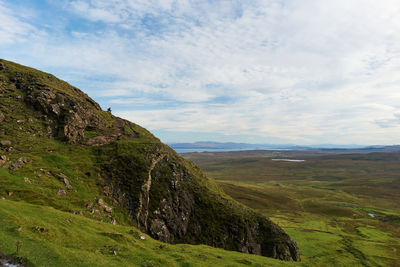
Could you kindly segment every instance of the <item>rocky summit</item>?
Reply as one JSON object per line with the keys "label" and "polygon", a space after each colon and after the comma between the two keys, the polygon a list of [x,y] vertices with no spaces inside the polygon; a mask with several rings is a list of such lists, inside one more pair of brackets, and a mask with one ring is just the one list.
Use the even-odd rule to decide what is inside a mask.
{"label": "rocky summit", "polygon": [[[204,244],[228,250],[261,255],[287,261],[300,261],[299,251],[295,242],[278,226],[265,217],[236,202],[229,197],[194,164],[184,159],[145,129],[129,121],[113,116],[111,112],[103,111],[97,103],[80,90],[49,74],[4,60],[0,60],[0,168],[0,196],[7,199],[22,200],[33,204],[48,205],[56,209],[115,224],[132,225],[155,239],[168,243]],[[21,189],[7,179],[9,174],[21,178],[26,187]]]}

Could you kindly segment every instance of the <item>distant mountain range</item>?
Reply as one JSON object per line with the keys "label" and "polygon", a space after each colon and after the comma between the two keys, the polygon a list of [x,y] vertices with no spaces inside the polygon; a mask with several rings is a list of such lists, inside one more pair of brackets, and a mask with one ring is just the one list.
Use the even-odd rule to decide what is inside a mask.
{"label": "distant mountain range", "polygon": [[224,142],[202,141],[197,142],[189,143],[169,143],[169,146],[176,150],[208,150],[206,149],[215,150],[280,150],[303,150],[316,149],[343,150],[341,149],[350,150],[360,150],[383,151],[400,151],[400,145],[385,146],[379,145],[374,146],[356,145],[345,145],[325,144],[311,145],[305,146],[290,144],[254,144],[244,143]]}

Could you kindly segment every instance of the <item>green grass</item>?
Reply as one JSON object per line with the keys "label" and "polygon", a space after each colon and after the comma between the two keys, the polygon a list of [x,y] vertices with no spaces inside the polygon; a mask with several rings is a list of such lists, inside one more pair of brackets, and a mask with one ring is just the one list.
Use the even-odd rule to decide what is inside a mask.
{"label": "green grass", "polygon": [[[153,178],[149,206],[151,211],[159,207],[162,199],[171,200],[176,196],[192,205],[188,208],[196,211],[190,219],[202,227],[201,236],[192,229],[176,242],[210,244],[240,252],[241,241],[245,239],[246,229],[249,225],[268,226],[263,217],[231,199],[215,182],[207,178],[197,166],[181,157],[144,128],[114,116],[109,112],[105,112],[83,92],[47,73],[0,59],[5,68],[0,71],[0,112],[6,116],[0,125],[0,140],[11,140],[12,150],[0,148],[0,156],[6,155],[10,160],[7,164],[12,165],[26,157],[27,162],[19,168],[6,169],[0,168],[0,196],[7,200],[0,200],[0,253],[21,257],[36,266],[239,266],[243,265],[262,266],[278,266],[291,264],[256,256],[224,251],[205,246],[173,245],[162,244],[148,237],[145,241],[138,239],[138,230],[133,227],[138,224],[134,219],[136,204],[144,181],[149,177],[149,169],[154,159],[162,154],[167,158],[151,171]],[[106,142],[113,140],[109,144],[91,147],[86,145],[88,140],[95,137]],[[176,190],[171,190],[171,176],[183,176]],[[112,210],[111,214],[105,212],[97,202],[101,198]],[[73,188],[67,188],[61,175],[67,178]],[[65,126],[72,127],[76,131],[65,134]],[[85,125],[75,125],[71,120],[79,123],[81,118]],[[17,244],[23,244],[17,256]],[[94,205],[93,210],[86,207],[90,202]],[[181,196],[182,191],[190,197]],[[110,224],[116,218],[116,225]],[[179,208],[187,208],[180,204]]]}
{"label": "green grass", "polygon": [[[298,243],[304,264],[315,266],[399,266],[400,258],[400,234],[398,217],[400,213],[400,153],[351,154],[347,155],[317,155],[313,152],[289,151],[285,152],[259,151],[257,152],[194,153],[183,155],[198,164],[210,177],[215,178],[226,193],[238,201],[268,216],[279,225]],[[271,158],[284,158],[289,157],[307,160],[301,163],[272,161]],[[370,217],[368,213],[377,214],[375,218]]]}
{"label": "green grass", "polygon": [[[0,239],[1,249],[4,253],[28,259],[30,263],[36,266],[282,266],[282,262],[272,259],[259,256],[226,251],[202,245],[195,246],[191,245],[175,245],[165,244],[154,240],[147,236],[142,234],[133,227],[116,225],[97,221],[81,216],[61,211],[45,206],[34,205],[19,201],[0,200]],[[300,263],[285,263],[284,266],[305,266]],[[20,252],[16,254],[17,241],[21,244]],[[139,234],[145,236],[147,240],[140,240]],[[35,229],[36,228],[46,229],[42,232]]]}
{"label": "green grass", "polygon": [[[13,160],[26,156],[29,162],[16,172],[0,169],[0,195],[5,196],[7,200],[0,200],[0,251],[14,257],[22,257],[34,266],[246,266],[283,266],[281,261],[258,256],[226,251],[206,246],[178,245],[165,244],[154,240],[146,235],[146,241],[138,238],[140,232],[133,226],[124,208],[118,206],[114,207],[112,216],[117,219],[118,225],[111,225],[106,213],[92,214],[83,205],[87,201],[94,201],[100,197],[110,201],[101,192],[102,185],[98,175],[99,171],[96,161],[96,152],[107,148],[89,148],[77,145],[64,145],[55,140],[45,139],[40,143],[36,138],[32,138],[18,144],[18,150],[6,154]],[[122,155],[136,153],[138,157],[143,154],[142,149],[149,149],[136,141],[122,140],[116,146]],[[57,196],[57,190],[65,188],[64,184],[52,175],[51,172],[62,173],[68,176],[73,189],[67,191],[67,196]],[[28,151],[29,143],[33,143],[37,146],[34,153]],[[211,182],[210,186],[216,194],[221,191]],[[22,245],[18,254],[16,254],[17,241]],[[31,180],[30,184],[24,181],[25,176]],[[36,228],[47,229],[40,233]],[[81,211],[83,216],[73,214]],[[303,266],[293,263],[288,266]],[[122,233],[121,237],[111,233]],[[14,192],[10,197],[7,192]],[[184,164],[191,165],[190,161]]]}

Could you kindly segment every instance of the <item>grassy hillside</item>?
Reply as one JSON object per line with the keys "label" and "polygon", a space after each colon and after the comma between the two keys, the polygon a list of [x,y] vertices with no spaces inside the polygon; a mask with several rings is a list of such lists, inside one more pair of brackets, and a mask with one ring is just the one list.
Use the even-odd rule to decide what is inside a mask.
{"label": "grassy hillside", "polygon": [[[271,259],[227,252],[205,246],[167,245],[154,240],[149,237],[169,243],[205,244],[234,251],[262,255],[289,261],[300,259],[296,243],[278,226],[264,216],[235,201],[226,194],[194,164],[184,159],[142,127],[101,110],[100,106],[80,90],[49,74],[0,59],[0,254],[0,261],[2,253],[19,257],[36,266],[91,266],[95,265],[128,266],[195,266],[257,264],[283,264]],[[148,234],[146,240],[137,239],[140,231]]]}
{"label": "grassy hillside", "polygon": [[[118,225],[113,225],[105,222],[101,222],[82,216],[60,211],[47,206],[29,204],[23,201],[0,200],[0,241],[2,253],[22,258],[32,266],[282,266],[281,261],[259,256],[227,251],[202,245],[172,245],[159,242],[142,233],[133,227]],[[283,266],[303,266],[301,264],[291,263],[287,263]],[[17,254],[17,246],[21,247]],[[145,237],[143,241],[140,236]]]}
{"label": "grassy hillside", "polygon": [[[0,168],[0,195],[6,199],[0,200],[0,252],[16,257],[21,257],[34,266],[224,266],[283,266],[281,261],[263,257],[218,249],[202,245],[172,245],[159,242],[137,230],[123,208],[115,207],[111,216],[117,221],[117,225],[111,224],[110,215],[97,206],[98,213],[91,213],[84,204],[91,200],[95,204],[97,199],[102,198],[111,205],[111,200],[103,196],[99,190],[99,181],[95,175],[96,170],[92,155],[85,147],[66,145],[53,140],[44,139],[48,143],[41,143],[42,150],[37,150],[33,153],[22,151],[21,147],[32,145],[33,140],[27,139],[25,143],[20,143],[20,151],[9,156],[11,162],[25,156],[29,162],[16,172]],[[64,196],[58,196],[57,191],[66,187],[63,183],[52,176],[51,171],[64,173],[72,178],[70,182],[73,188]],[[146,236],[145,240],[140,239],[139,235]],[[18,244],[20,248],[16,254]]]}
{"label": "grassy hillside", "polygon": [[[260,211],[282,226],[298,243],[304,263],[319,266],[400,266],[400,153],[347,154],[343,155],[316,155],[312,152],[270,151],[202,153],[189,153],[184,156],[194,161],[211,177],[215,178],[226,193],[242,203]],[[306,162],[271,161],[277,158],[302,159]]]}

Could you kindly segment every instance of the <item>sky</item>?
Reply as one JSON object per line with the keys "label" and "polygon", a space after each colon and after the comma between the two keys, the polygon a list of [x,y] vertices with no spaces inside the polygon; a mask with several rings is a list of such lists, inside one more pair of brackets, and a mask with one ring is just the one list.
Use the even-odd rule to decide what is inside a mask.
{"label": "sky", "polygon": [[0,57],[49,72],[83,90],[106,109],[111,106],[114,115],[128,119],[148,129],[165,142],[213,141],[282,144],[344,144],[383,145],[400,144],[400,1],[396,0],[300,0],[199,0],[0,0]]}

